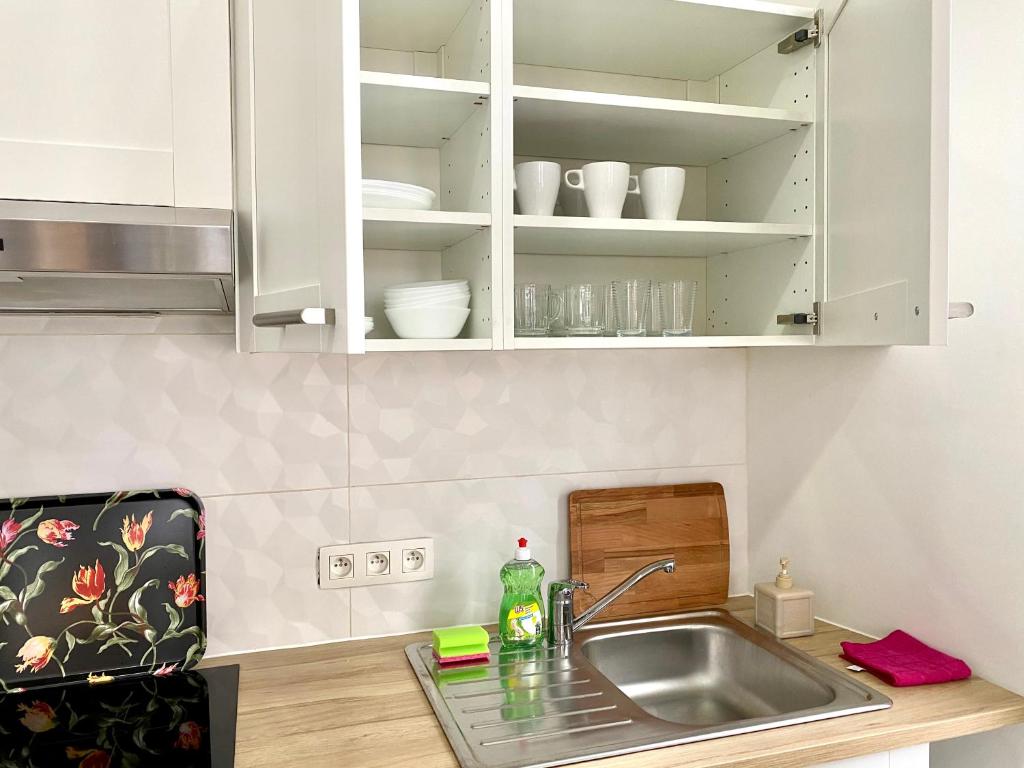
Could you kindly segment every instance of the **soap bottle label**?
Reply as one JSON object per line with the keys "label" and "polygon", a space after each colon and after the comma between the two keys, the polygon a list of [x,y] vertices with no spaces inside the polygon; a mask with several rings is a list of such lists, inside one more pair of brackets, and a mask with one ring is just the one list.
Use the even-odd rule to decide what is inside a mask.
{"label": "soap bottle label", "polygon": [[542,630],[542,618],[541,609],[537,601],[528,603],[517,603],[510,610],[507,617],[507,628],[510,635],[517,640],[527,640],[536,638]]}

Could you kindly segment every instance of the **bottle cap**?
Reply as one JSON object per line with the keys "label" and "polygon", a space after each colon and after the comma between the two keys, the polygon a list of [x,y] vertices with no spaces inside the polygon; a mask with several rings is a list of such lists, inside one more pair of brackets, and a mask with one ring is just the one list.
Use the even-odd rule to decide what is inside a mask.
{"label": "bottle cap", "polygon": [[515,551],[515,560],[531,560],[531,552],[527,545],[528,543],[526,538],[518,538],[518,545]]}
{"label": "bottle cap", "polygon": [[789,589],[793,587],[793,580],[788,571],[789,563],[789,559],[785,557],[780,559],[780,564],[781,568],[779,573],[776,577],[775,582],[776,586],[781,589]]}

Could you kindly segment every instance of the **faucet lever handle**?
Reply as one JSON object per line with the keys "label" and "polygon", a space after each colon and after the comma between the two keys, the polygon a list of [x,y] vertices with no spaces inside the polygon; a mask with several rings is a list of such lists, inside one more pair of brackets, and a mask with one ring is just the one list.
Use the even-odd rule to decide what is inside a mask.
{"label": "faucet lever handle", "polygon": [[589,584],[583,581],[572,579],[553,581],[549,587],[549,593],[553,595],[556,593],[560,593],[566,596],[571,596],[576,589],[589,589]]}

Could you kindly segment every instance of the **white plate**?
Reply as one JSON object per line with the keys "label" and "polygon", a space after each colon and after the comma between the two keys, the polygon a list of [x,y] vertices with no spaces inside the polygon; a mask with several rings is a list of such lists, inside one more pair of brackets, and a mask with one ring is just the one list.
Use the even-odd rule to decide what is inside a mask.
{"label": "white plate", "polygon": [[390,182],[381,180],[363,179],[362,189],[363,206],[369,208],[383,208],[413,210],[432,210],[436,196],[434,192],[427,188],[399,182]]}

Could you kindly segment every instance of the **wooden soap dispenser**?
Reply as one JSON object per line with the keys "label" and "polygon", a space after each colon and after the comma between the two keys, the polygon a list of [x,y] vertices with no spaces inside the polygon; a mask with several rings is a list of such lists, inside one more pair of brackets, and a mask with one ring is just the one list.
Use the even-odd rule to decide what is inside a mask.
{"label": "wooden soap dispenser", "polygon": [[755,583],[755,624],[780,638],[790,638],[810,635],[814,634],[814,616],[813,603],[814,593],[810,590],[793,587],[793,580],[789,572],[789,558],[783,557],[780,561],[781,569],[774,582]]}

